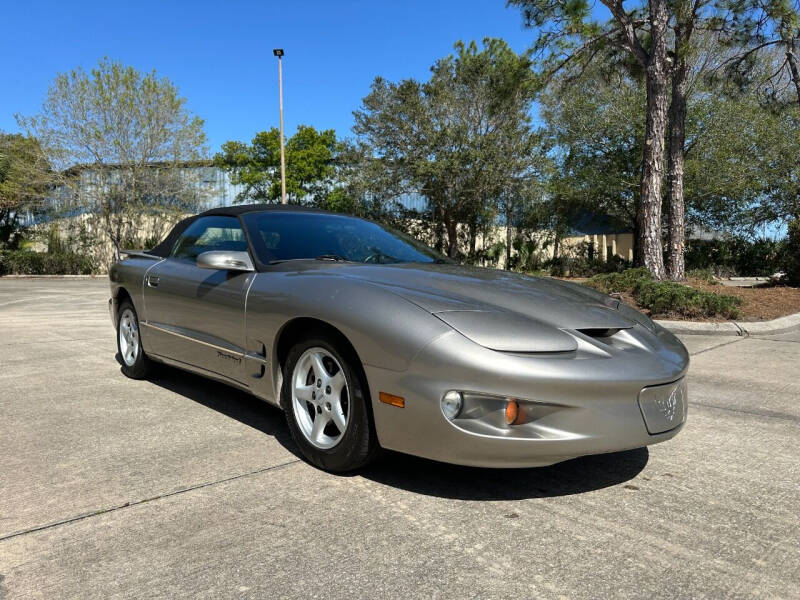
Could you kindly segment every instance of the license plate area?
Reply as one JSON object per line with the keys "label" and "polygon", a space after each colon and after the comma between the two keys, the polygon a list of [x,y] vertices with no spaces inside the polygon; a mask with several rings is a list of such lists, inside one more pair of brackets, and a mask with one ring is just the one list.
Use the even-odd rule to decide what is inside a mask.
{"label": "license plate area", "polygon": [[666,432],[678,426],[686,420],[688,404],[687,386],[684,378],[678,381],[668,384],[647,387],[642,389],[639,394],[638,403],[648,432],[653,435]]}

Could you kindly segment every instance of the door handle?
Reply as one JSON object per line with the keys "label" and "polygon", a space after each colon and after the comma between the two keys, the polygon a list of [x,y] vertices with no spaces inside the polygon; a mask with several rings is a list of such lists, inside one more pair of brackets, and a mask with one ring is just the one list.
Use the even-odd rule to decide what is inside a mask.
{"label": "door handle", "polygon": [[160,279],[158,276],[148,275],[146,279],[149,287],[157,287],[159,283]]}

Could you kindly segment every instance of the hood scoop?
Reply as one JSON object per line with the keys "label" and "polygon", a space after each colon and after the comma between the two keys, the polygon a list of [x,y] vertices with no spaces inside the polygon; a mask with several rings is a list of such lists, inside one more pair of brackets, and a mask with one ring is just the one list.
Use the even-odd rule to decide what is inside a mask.
{"label": "hood scoop", "polygon": [[440,319],[469,339],[482,346],[496,351],[520,353],[547,353],[575,351],[578,347],[576,339],[564,331],[536,320],[514,313],[495,311],[469,310],[459,310],[433,313]]}

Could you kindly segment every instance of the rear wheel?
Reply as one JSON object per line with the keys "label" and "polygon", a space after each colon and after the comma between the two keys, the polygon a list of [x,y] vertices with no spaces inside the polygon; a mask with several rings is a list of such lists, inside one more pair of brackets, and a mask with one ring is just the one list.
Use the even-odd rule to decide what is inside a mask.
{"label": "rear wheel", "polygon": [[133,379],[143,379],[150,373],[152,364],[146,355],[142,347],[139,329],[138,316],[130,300],[126,299],[120,303],[117,322],[117,337],[118,349],[122,364],[122,373]]}
{"label": "rear wheel", "polygon": [[373,460],[379,449],[368,405],[370,396],[357,358],[337,341],[327,336],[312,336],[298,343],[289,351],[283,373],[282,402],[293,438],[308,461],[325,470],[339,472],[354,470]]}

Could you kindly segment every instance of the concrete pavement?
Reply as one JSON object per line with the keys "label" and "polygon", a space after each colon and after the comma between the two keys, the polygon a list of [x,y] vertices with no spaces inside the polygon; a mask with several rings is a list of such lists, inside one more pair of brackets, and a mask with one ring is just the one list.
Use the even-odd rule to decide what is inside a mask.
{"label": "concrete pavement", "polygon": [[501,471],[459,468],[394,454],[357,476],[332,476],[299,461],[280,412],[232,389],[168,368],[153,381],[134,382],[121,376],[106,308],[107,286],[103,280],[0,280],[0,598],[225,597],[409,598],[800,597],[800,403],[800,332],[750,337],[685,336],[693,359],[690,375],[690,422],[676,439],[647,449],[579,459],[544,469]]}

